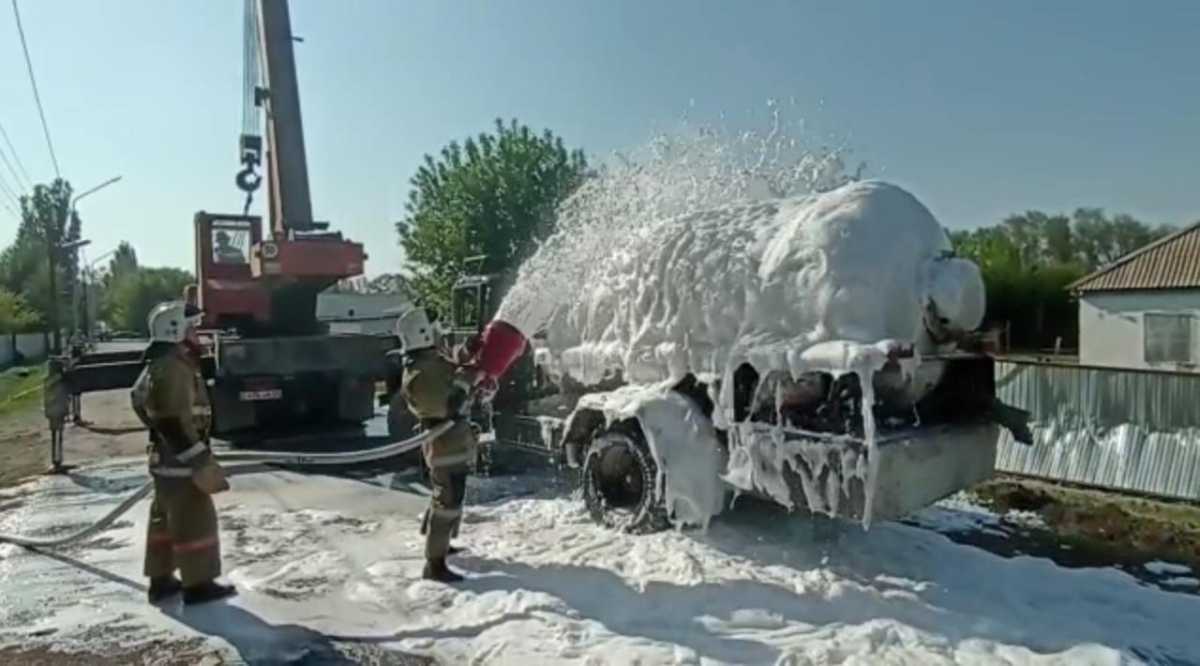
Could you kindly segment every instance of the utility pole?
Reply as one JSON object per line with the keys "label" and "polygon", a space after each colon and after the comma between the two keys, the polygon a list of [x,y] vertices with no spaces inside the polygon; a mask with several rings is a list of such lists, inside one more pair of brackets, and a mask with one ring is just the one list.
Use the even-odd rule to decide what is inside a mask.
{"label": "utility pole", "polygon": [[82,247],[90,243],[90,240],[79,240],[66,243],[58,243],[54,241],[55,234],[48,233],[47,238],[49,273],[50,305],[50,325],[52,329],[52,343],[54,356],[61,354],[61,335],[58,306],[57,278],[56,274],[58,254]]}
{"label": "utility pole", "polygon": [[81,299],[83,324],[81,328],[84,339],[90,338],[91,330],[90,303],[88,291],[90,285],[92,281],[93,267],[102,260],[115,253],[115,248],[90,261],[86,267],[81,271],[82,285],[82,295]]}
{"label": "utility pole", "polygon": [[[62,353],[58,303],[57,278],[56,273],[58,253],[67,251],[89,244],[90,240],[81,240],[68,243],[57,243],[57,234],[53,233],[51,229],[47,229],[47,238],[49,273],[50,301],[50,324],[52,328],[52,336],[53,352],[56,356]],[[91,194],[120,180],[122,176],[116,176],[74,197],[67,207],[62,224],[64,230],[68,229],[78,201]]]}

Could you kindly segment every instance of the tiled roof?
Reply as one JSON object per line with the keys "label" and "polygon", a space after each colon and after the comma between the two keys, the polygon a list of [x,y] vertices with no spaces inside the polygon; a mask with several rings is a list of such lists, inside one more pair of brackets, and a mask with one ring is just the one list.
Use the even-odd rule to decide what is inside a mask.
{"label": "tiled roof", "polygon": [[1142,290],[1165,289],[1200,288],[1200,222],[1190,226],[1132,252],[1069,285],[1068,289],[1081,292],[1093,291]]}

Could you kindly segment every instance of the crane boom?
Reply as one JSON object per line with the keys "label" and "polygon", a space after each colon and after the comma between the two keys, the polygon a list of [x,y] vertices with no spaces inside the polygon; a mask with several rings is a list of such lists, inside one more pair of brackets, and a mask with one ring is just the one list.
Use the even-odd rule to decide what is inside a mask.
{"label": "crane boom", "polygon": [[259,0],[260,33],[263,61],[262,70],[267,90],[266,98],[267,152],[270,218],[273,230],[277,232],[321,230],[324,225],[315,224],[313,217],[291,27],[287,0]]}

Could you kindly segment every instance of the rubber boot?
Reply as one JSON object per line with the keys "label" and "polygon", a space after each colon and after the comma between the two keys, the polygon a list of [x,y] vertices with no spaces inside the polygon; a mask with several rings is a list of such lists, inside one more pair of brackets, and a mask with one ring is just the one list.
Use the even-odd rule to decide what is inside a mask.
{"label": "rubber boot", "polygon": [[173,576],[169,576],[156,577],[151,579],[149,584],[148,595],[149,602],[152,604],[158,603],[166,599],[179,593],[182,589],[182,584],[178,579]]}
{"label": "rubber boot", "polygon": [[236,595],[237,591],[233,586],[220,584],[212,581],[183,589],[183,599],[184,603],[190,605],[207,603]]}
{"label": "rubber boot", "polygon": [[427,560],[422,576],[425,580],[431,580],[448,584],[460,582],[464,579],[462,576],[448,568],[444,558],[440,558],[433,560]]}

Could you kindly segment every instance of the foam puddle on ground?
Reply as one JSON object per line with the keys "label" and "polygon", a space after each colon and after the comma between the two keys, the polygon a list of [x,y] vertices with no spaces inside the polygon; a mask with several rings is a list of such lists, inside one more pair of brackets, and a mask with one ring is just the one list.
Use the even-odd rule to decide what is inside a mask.
{"label": "foam puddle on ground", "polygon": [[[813,540],[808,523],[777,512],[735,511],[715,520],[704,533],[670,531],[641,537],[620,534],[591,525],[579,501],[546,497],[508,500],[468,508],[460,540],[470,551],[455,562],[470,578],[457,588],[419,581],[422,545],[416,520],[428,497],[392,490],[391,473],[370,482],[277,471],[233,478],[234,491],[218,496],[226,571],[243,592],[231,602],[196,611],[146,606],[140,573],[146,503],[96,541],[54,557],[0,546],[0,645],[53,645],[64,651],[196,638],[233,663],[319,663],[331,646],[354,645],[433,655],[444,664],[877,664],[1184,664],[1200,662],[1200,638],[1192,627],[1200,611],[1200,596],[1157,590],[1115,569],[1064,569],[1037,557],[1006,558],[953,542],[934,531],[883,521],[868,531],[845,529],[833,540]],[[101,484],[77,485],[67,478],[44,478],[17,489],[24,505],[0,517],[0,529],[25,532],[100,515],[121,498]],[[961,530],[1001,520],[984,509],[947,503],[917,517],[936,529],[942,523]],[[145,464],[82,470],[89,479],[127,479]],[[516,484],[518,479],[472,479],[472,494],[483,494],[493,484]],[[1165,575],[1194,578],[1195,573],[1176,565],[1160,568]],[[526,487],[546,486],[545,479],[525,478]]]}

